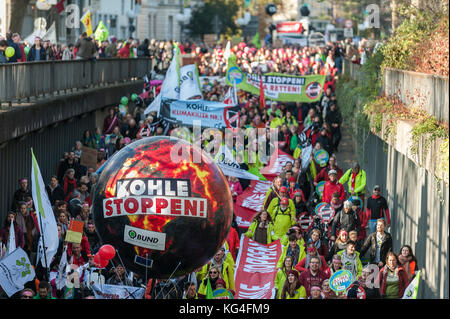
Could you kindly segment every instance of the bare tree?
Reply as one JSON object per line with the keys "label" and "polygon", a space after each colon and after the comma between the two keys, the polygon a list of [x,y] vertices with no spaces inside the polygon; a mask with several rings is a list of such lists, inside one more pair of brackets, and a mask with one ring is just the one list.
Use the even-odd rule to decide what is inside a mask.
{"label": "bare tree", "polygon": [[21,33],[25,14],[26,14],[26,10],[28,5],[30,4],[31,0],[11,0],[11,17],[10,21],[9,30],[11,32],[16,32]]}

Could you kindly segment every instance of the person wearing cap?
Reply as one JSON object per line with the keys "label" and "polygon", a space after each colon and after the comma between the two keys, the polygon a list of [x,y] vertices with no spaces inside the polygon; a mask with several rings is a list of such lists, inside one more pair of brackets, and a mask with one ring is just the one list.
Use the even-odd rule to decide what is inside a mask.
{"label": "person wearing cap", "polygon": [[287,278],[284,284],[280,295],[280,299],[305,299],[307,296],[305,287],[300,283],[299,278],[298,272],[295,270],[290,270],[287,274]]}
{"label": "person wearing cap", "polygon": [[345,199],[345,191],[344,186],[340,183],[338,182],[337,175],[337,171],[332,169],[328,171],[329,179],[330,180],[325,183],[323,190],[322,201],[327,203],[331,203],[332,196],[335,192],[339,193],[340,197],[339,196],[340,201],[344,201]]}
{"label": "person wearing cap", "polygon": [[339,231],[343,229],[348,232],[355,230],[359,233],[361,225],[358,215],[352,209],[352,203],[348,200],[344,202],[344,209],[338,212],[333,218],[331,234],[330,240],[334,241],[336,237],[335,236],[337,230]]}
{"label": "person wearing cap", "polygon": [[294,203],[296,211],[296,216],[297,220],[302,213],[309,213],[306,203],[306,201],[302,191],[299,189],[295,189],[297,190],[294,190],[293,198],[292,199]]}
{"label": "person wearing cap", "polygon": [[365,171],[361,169],[359,163],[355,162],[352,167],[345,172],[343,176],[339,179],[339,183],[344,184],[348,182],[348,193],[353,196],[357,196],[361,198],[364,207],[364,199],[366,183],[366,175]]}
{"label": "person wearing cap", "polygon": [[285,235],[289,228],[296,223],[296,213],[295,206],[292,200],[287,197],[287,188],[281,188],[280,191],[281,199],[275,198],[273,199],[268,208],[267,211],[271,216],[274,223],[274,230],[275,234],[273,237],[274,240],[278,239]]}
{"label": "person wearing cap", "polygon": [[367,220],[368,233],[370,234],[376,231],[376,223],[377,219],[382,218],[387,219],[387,227],[390,227],[391,223],[390,212],[387,204],[387,200],[381,195],[381,189],[379,185],[376,185],[373,189],[373,193],[371,197],[368,198],[367,203],[366,210],[368,221]]}
{"label": "person wearing cap", "polygon": [[249,226],[248,230],[244,235],[255,241],[264,245],[270,244],[273,240],[273,236],[275,235],[274,229],[274,225],[271,216],[266,211],[262,210],[255,215],[250,226]]}
{"label": "person wearing cap", "polygon": [[335,156],[330,156],[326,167],[322,168],[319,173],[318,173],[314,179],[314,186],[317,186],[319,182],[324,181],[326,181],[325,182],[329,180],[329,176],[328,174],[330,170],[335,170],[337,173],[337,177],[338,181],[343,175],[343,172],[341,168],[337,165]]}

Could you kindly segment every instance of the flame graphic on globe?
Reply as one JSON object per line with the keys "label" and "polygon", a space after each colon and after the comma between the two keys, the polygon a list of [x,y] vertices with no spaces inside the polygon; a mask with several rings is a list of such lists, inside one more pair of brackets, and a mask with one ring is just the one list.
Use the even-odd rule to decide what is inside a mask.
{"label": "flame graphic on globe", "polygon": [[[127,270],[135,272],[144,278],[166,279],[170,277],[178,277],[189,273],[206,264],[224,243],[230,229],[233,215],[231,194],[225,177],[212,158],[198,147],[183,140],[171,137],[150,137],[133,142],[118,152],[107,162],[93,191],[93,204],[92,211],[97,232],[103,244],[109,244],[115,247],[118,253],[114,262],[122,261]],[[174,216],[170,214],[143,213],[129,214],[121,212],[109,217],[105,209],[105,202],[117,197],[117,185],[124,181],[143,180],[145,179],[183,181],[190,184],[190,198],[194,200],[206,201],[206,214],[202,217],[195,217],[184,215]],[[164,234],[165,238],[162,248],[152,249],[145,245],[137,245],[125,240],[127,227],[134,230],[127,232],[134,237],[138,232]],[[171,155],[183,151],[189,158],[179,161],[174,161]],[[201,157],[199,163],[192,160]],[[146,262],[150,260],[151,266]],[[121,200],[127,200],[126,196]]]}

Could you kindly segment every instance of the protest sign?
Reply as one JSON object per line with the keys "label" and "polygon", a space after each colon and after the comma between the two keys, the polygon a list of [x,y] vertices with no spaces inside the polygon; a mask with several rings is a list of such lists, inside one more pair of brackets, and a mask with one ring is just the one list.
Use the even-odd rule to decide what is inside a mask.
{"label": "protest sign", "polygon": [[259,96],[261,80],[263,85],[264,93],[266,97],[272,100],[284,102],[301,102],[312,103],[320,100],[323,90],[325,79],[325,75],[318,75],[296,76],[278,73],[266,73],[263,75],[254,74],[243,72],[236,63],[235,60],[230,58],[228,61],[228,67],[226,75],[226,81],[227,85],[231,86],[235,83],[238,88]]}
{"label": "protest sign", "polygon": [[231,107],[225,104],[218,102],[202,100],[179,100],[162,98],[161,111],[160,110],[161,117],[170,123],[179,125],[194,126],[196,120],[203,127],[223,129],[227,128],[232,129],[239,129],[239,107]]}
{"label": "protest sign", "polygon": [[71,220],[69,226],[69,227],[66,233],[65,241],[68,242],[80,244],[81,243],[83,230],[84,225],[83,221]]}

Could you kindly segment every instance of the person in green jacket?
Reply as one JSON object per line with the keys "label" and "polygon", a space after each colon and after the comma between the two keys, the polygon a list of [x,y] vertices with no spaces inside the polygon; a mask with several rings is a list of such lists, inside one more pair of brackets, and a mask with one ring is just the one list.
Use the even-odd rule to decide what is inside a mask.
{"label": "person in green jacket", "polygon": [[361,169],[359,163],[355,162],[352,168],[348,169],[344,174],[339,180],[339,184],[340,183],[344,185],[348,181],[348,193],[353,196],[357,196],[360,197],[364,204],[364,199],[366,183],[366,175],[365,171]]}
{"label": "person in green jacket", "polygon": [[342,268],[348,270],[352,273],[354,279],[358,278],[361,275],[363,266],[359,256],[360,256],[359,252],[355,251],[356,243],[353,241],[348,241],[346,245],[346,249],[340,251],[336,254],[341,255],[342,259]]}
{"label": "person in green jacket", "polygon": [[288,272],[287,278],[283,286],[281,293],[281,299],[306,299],[306,291],[304,286],[302,286],[299,280],[299,276],[297,271],[296,270],[292,270]]}
{"label": "person in green jacket", "polygon": [[[280,238],[287,233],[288,229],[296,223],[296,213],[295,206],[293,203],[293,201],[286,197],[283,197],[280,202],[277,198],[273,199],[267,210],[271,216],[274,222],[274,230],[275,234],[273,237],[274,241]],[[276,201],[277,203],[279,202],[279,205],[273,204],[271,203]]]}
{"label": "person in green jacket", "polygon": [[276,275],[274,285],[275,283],[275,299],[280,299],[282,289],[287,278],[287,273],[291,270],[293,269],[293,257],[291,256],[286,256],[283,261],[283,266],[279,269],[278,270]]}
{"label": "person in green jacket", "polygon": [[274,232],[274,227],[272,219],[270,215],[264,209],[255,215],[255,216],[245,235],[255,241],[264,245],[272,243],[273,239],[272,237],[275,233]]}
{"label": "person in green jacket", "polygon": [[50,284],[46,281],[40,281],[38,287],[38,293],[37,295],[32,298],[34,299],[56,299],[51,294]]}

